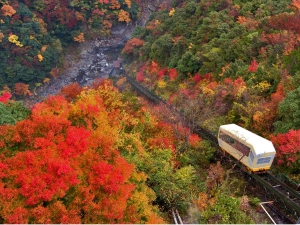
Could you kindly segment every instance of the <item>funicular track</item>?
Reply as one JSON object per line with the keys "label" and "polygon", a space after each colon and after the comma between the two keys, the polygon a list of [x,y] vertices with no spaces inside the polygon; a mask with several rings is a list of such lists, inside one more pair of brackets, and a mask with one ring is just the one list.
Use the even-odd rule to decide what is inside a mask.
{"label": "funicular track", "polygon": [[280,214],[284,215],[285,218],[281,218],[290,223],[298,223],[300,216],[300,193],[295,190],[277,178],[269,172],[260,174],[251,174],[250,178],[254,179],[254,182],[258,184],[265,189],[266,197],[269,200],[275,201],[274,202],[273,206],[269,206],[274,210],[275,210]]}
{"label": "funicular track", "polygon": [[[255,173],[251,173],[245,169],[243,165],[237,160],[229,156],[231,164],[236,165],[242,170],[244,171],[244,175],[248,181],[256,185],[260,186],[263,190],[267,199],[265,200],[273,202],[268,207],[281,219],[281,223],[296,223],[296,224],[300,223],[300,191],[297,191],[280,180],[270,173],[269,172],[257,174]],[[126,79],[136,91],[144,96],[149,100],[154,103],[158,104],[163,103],[169,107],[172,107],[155,94],[127,75],[123,71],[123,75]],[[217,137],[213,133],[208,130],[197,125],[192,131],[197,134],[201,137],[209,141],[221,152],[218,142]]]}

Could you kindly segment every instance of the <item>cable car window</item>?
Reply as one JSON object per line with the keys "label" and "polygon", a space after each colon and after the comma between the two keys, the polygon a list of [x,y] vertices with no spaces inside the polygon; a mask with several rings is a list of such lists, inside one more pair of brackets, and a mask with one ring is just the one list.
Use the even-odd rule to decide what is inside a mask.
{"label": "cable car window", "polygon": [[221,131],[219,133],[219,138],[224,141],[243,154],[243,155],[248,156],[249,156],[250,150],[250,148],[242,143],[236,140],[230,136]]}
{"label": "cable car window", "polygon": [[265,157],[267,158],[262,158],[258,159],[257,164],[261,164],[268,163],[270,162],[272,157]]}
{"label": "cable car window", "polygon": [[254,156],[251,150],[250,154],[250,158],[252,162],[254,160]]}
{"label": "cable car window", "polygon": [[226,134],[221,131],[220,130],[219,137],[219,138],[226,142],[226,143],[230,144],[230,145],[234,143],[235,140],[233,138]]}

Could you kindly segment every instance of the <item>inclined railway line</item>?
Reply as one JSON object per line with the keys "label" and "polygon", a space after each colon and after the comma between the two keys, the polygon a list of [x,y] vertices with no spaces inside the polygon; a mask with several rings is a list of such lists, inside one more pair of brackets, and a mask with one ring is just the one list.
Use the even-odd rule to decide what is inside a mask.
{"label": "inclined railway line", "polygon": [[[263,189],[264,189],[269,198],[268,201],[273,201],[273,206],[269,206],[275,214],[277,211],[277,217],[281,217],[281,221],[286,221],[286,223],[300,223],[300,192],[294,189],[270,173],[268,172],[259,174],[257,173],[251,173],[245,169],[245,175],[249,181]],[[163,103],[169,107],[172,107],[158,96],[127,75],[124,71],[123,74],[131,85],[136,91],[144,96],[149,100],[158,104]],[[193,131],[201,137],[205,139],[210,141],[218,150],[222,150],[221,149],[218,144],[218,140],[216,136],[211,132],[206,129],[201,127],[197,125]],[[239,166],[242,170],[244,166],[240,162],[229,156],[230,162]]]}
{"label": "inclined railway line", "polygon": [[284,213],[285,220],[289,220],[294,223],[299,223],[300,215],[300,193],[289,186],[277,178],[269,172],[261,174],[250,174],[250,178],[254,179],[254,182],[266,189],[267,193],[268,193],[268,197],[274,200],[276,207],[280,212]]}

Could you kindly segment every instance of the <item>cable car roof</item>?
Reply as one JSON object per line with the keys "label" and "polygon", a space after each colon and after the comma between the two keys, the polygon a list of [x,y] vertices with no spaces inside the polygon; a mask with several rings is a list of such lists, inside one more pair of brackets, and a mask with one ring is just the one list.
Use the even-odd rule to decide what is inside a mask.
{"label": "cable car roof", "polygon": [[248,147],[252,146],[254,151],[256,155],[266,153],[276,152],[276,151],[271,141],[268,140],[254,133],[239,126],[235,124],[229,124],[225,125],[221,125],[219,129],[224,130],[230,133],[232,137],[236,138],[243,143],[247,144],[250,146]]}

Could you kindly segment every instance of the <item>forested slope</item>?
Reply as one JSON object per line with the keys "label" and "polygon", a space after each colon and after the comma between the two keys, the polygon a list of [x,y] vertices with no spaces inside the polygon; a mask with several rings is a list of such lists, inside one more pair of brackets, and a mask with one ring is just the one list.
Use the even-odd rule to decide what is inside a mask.
{"label": "forested slope", "polygon": [[[0,139],[0,223],[173,223],[169,214],[172,208],[178,209],[186,223],[267,223],[258,208],[259,199],[252,193],[252,188],[216,162],[212,145],[191,132],[169,108],[162,106],[154,106],[131,93],[123,78],[115,83],[123,92],[119,93],[108,80],[96,80],[91,86],[81,87],[76,83],[64,87],[58,96],[50,96],[28,110],[19,102],[13,100],[12,94],[28,96],[35,85],[49,82],[49,78],[59,76],[59,57],[70,44],[109,35],[112,27],[120,23],[126,23],[139,17],[139,6],[148,2],[124,0],[46,0],[22,1],[11,0],[0,3],[0,89],[0,116]],[[298,62],[300,4],[298,0],[289,1],[257,0],[252,1],[236,0],[176,0],[160,4],[158,12],[153,13],[145,27],[138,27],[123,49],[125,71],[169,102],[184,115],[200,125],[216,133],[220,124],[235,123],[269,139],[275,144],[277,152],[275,168],[288,173],[292,177],[299,179],[299,154],[300,128],[299,115],[300,75]]]}
{"label": "forested slope", "polygon": [[127,70],[139,81],[167,100],[191,112],[199,112],[198,119],[199,123],[216,132],[220,124],[236,123],[260,135],[272,140],[278,150],[277,159],[278,164],[289,165],[290,169],[295,175],[299,174],[299,151],[295,143],[299,142],[300,127],[299,118],[299,73],[298,59],[300,39],[299,32],[299,23],[300,9],[299,1],[295,0],[278,1],[266,0],[245,1],[239,0],[212,0],[189,1],[173,1],[173,5],[153,14],[145,27],[140,27],[135,30],[132,39],[128,41],[123,51],[124,58],[127,62]]}
{"label": "forested slope", "polygon": [[[256,207],[258,199],[253,196],[248,197],[240,193],[245,183],[229,175],[220,164],[209,164],[213,159],[214,149],[208,142],[201,139],[179,123],[168,123],[161,117],[170,115],[165,108],[149,107],[146,102],[128,92],[119,93],[108,80],[95,80],[91,86],[85,88],[76,95],[61,96],[50,96],[41,103],[37,103],[31,110],[30,115],[22,113],[22,121],[8,120],[0,128],[0,221],[4,223],[139,223],[173,223],[168,213],[174,208],[178,209],[186,222],[197,223],[202,222],[245,223],[264,221],[253,218],[254,210],[249,203]],[[0,97],[0,106],[9,109],[15,102],[10,99],[11,95],[5,94]],[[16,114],[9,115],[15,119]],[[122,85],[121,81],[116,85]]]}
{"label": "forested slope", "polygon": [[[0,220],[5,223],[163,223],[157,208],[151,205],[157,196],[146,184],[146,180],[160,179],[158,175],[148,171],[158,168],[172,171],[175,167],[172,159],[175,153],[166,143],[172,144],[174,135],[160,127],[168,128],[168,124],[161,124],[136,102],[136,98],[119,94],[113,86],[107,81],[94,82],[93,86],[78,95],[75,102],[69,103],[63,96],[55,96],[48,98],[45,102],[36,104],[32,110],[30,117],[14,125],[5,125],[0,127],[1,175],[0,192]],[[155,166],[155,157],[164,157],[165,163]],[[187,181],[175,174],[179,184],[185,186]],[[193,169],[182,167],[186,174],[194,173]],[[10,104],[7,98],[3,104]]]}

